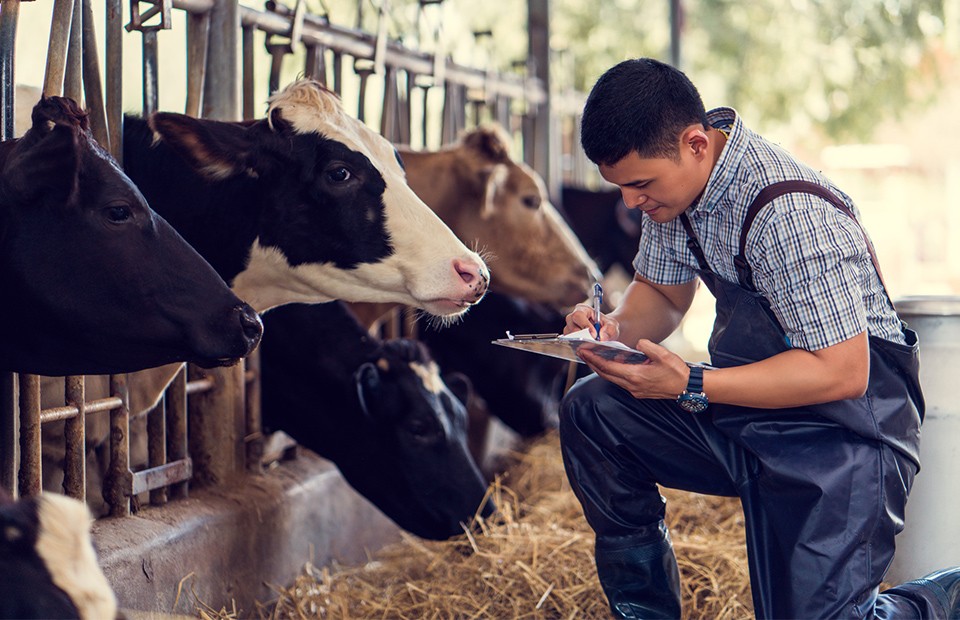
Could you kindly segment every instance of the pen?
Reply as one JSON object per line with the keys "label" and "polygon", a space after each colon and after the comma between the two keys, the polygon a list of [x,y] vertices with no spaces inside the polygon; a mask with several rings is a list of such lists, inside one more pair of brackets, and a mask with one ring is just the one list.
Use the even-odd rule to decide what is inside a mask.
{"label": "pen", "polygon": [[600,341],[600,331],[601,327],[600,316],[600,310],[602,301],[603,291],[599,282],[594,283],[593,300],[593,305],[596,334],[596,339]]}

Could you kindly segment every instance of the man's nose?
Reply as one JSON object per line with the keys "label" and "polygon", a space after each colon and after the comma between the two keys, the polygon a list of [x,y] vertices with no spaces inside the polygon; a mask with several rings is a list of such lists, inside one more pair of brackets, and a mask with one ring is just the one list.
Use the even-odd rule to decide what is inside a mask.
{"label": "man's nose", "polygon": [[645,193],[639,192],[622,192],[622,197],[625,205],[629,208],[640,208],[648,199]]}

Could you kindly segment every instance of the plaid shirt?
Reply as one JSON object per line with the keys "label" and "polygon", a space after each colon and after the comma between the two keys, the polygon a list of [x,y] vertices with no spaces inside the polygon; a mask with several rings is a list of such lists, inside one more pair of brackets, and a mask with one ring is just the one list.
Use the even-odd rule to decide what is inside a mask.
{"label": "plaid shirt", "polygon": [[[753,271],[755,287],[765,296],[792,346],[811,351],[834,345],[863,332],[904,344],[900,321],[884,291],[857,223],[828,202],[811,194],[791,193],[775,199],[759,212],[748,235],[745,256]],[[686,211],[711,269],[721,278],[737,283],[733,257],[737,254],[740,230],[748,206],[764,186],[783,180],[809,180],[830,189],[860,217],[852,200],[823,176],[793,158],[789,153],[746,128],[733,108],[718,108],[707,113],[712,126],[731,129],[728,140],[699,200]],[[634,267],[641,276],[659,284],[674,285],[688,282],[696,278],[697,261],[686,245],[687,237],[678,218],[662,225],[645,219]]]}

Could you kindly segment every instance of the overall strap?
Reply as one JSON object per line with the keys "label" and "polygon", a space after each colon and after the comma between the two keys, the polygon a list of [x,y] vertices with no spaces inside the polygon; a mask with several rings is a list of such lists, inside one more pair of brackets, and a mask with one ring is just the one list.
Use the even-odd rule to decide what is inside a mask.
{"label": "overall strap", "polygon": [[697,239],[689,219],[685,213],[681,213],[680,217],[681,223],[687,235],[687,246],[696,259],[699,266],[702,271],[711,271],[706,259],[705,255]]}
{"label": "overall strap", "polygon": [[753,222],[761,209],[776,198],[789,193],[809,193],[820,197],[829,202],[855,222],[860,230],[885,293],[889,298],[875,251],[862,226],[852,211],[843,201],[827,188],[812,182],[799,180],[789,180],[775,183],[763,188],[748,208],[741,230],[739,242],[739,253],[733,258],[739,282],[742,287],[752,291],[756,290],[753,285],[752,270],[746,260],[745,251],[748,234]]}

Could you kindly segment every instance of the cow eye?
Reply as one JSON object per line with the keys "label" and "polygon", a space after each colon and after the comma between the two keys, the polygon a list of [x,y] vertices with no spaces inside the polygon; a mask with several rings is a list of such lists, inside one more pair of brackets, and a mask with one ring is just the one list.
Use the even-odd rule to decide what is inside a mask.
{"label": "cow eye", "polygon": [[115,205],[104,208],[104,214],[107,220],[113,223],[123,223],[131,219],[133,216],[131,209],[125,205]]}
{"label": "cow eye", "polygon": [[522,201],[525,207],[532,209],[537,209],[540,205],[541,200],[539,196],[530,195],[523,197]]}
{"label": "cow eye", "polygon": [[326,171],[326,175],[329,180],[334,183],[343,183],[350,179],[352,176],[351,172],[344,166],[340,166],[338,167],[331,168]]}

